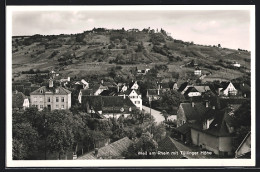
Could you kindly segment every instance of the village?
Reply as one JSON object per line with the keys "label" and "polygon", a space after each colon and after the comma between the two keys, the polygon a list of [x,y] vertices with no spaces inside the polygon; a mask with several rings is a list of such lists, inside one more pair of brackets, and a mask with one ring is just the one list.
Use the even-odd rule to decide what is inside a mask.
{"label": "village", "polygon": [[[13,81],[12,88],[13,127],[18,127],[13,129],[14,159],[71,159],[76,160],[99,159],[195,159],[200,158],[204,159],[221,158],[250,158],[251,152],[251,120],[250,107],[251,89],[249,84],[239,80],[204,82],[194,82],[193,78],[179,84],[177,79],[162,83],[154,68],[143,68],[133,67],[130,72],[135,74],[135,80],[131,79],[126,82],[113,82],[102,79],[79,78],[75,76],[62,76],[56,71],[33,71],[29,74],[25,74],[29,81]],[[205,74],[199,67],[195,65],[193,76],[202,79]],[[31,142],[27,145],[21,144],[18,139],[25,139],[25,143]],[[32,84],[31,80],[41,80]],[[233,63],[235,67],[240,67],[237,63]],[[24,126],[19,125],[24,120]]]}

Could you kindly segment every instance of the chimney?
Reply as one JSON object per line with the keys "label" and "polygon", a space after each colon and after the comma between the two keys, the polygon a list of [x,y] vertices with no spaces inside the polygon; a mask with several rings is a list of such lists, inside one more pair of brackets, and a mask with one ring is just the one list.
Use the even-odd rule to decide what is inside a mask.
{"label": "chimney", "polygon": [[196,106],[195,105],[194,101],[193,103],[192,101],[192,107]]}
{"label": "chimney", "polygon": [[102,85],[104,83],[102,79],[101,82]]}
{"label": "chimney", "polygon": [[98,155],[98,148],[95,148],[94,156],[97,157]]}
{"label": "chimney", "polygon": [[67,80],[70,82],[70,78],[69,76]]}
{"label": "chimney", "polygon": [[52,88],[53,86],[53,80],[51,78],[49,81],[49,88]]}
{"label": "chimney", "polygon": [[215,110],[215,106],[212,106],[212,109]]}
{"label": "chimney", "polygon": [[159,88],[157,91],[158,96],[160,93],[159,92]]}
{"label": "chimney", "polygon": [[124,95],[124,100],[126,97],[124,93]]}
{"label": "chimney", "polygon": [[117,91],[119,94],[119,86],[117,84]]}

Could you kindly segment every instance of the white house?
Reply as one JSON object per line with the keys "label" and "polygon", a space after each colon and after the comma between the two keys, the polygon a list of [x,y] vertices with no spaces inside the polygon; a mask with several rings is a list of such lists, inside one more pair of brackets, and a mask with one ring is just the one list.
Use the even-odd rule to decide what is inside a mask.
{"label": "white house", "polygon": [[231,95],[235,95],[237,94],[237,90],[231,82],[221,82],[221,85],[219,89],[218,87],[219,91],[218,89],[220,95],[228,96]]}
{"label": "white house", "polygon": [[133,86],[132,84],[130,88],[135,90],[139,89],[139,84],[138,86],[137,82],[136,80],[133,84]]}
{"label": "white house", "polygon": [[83,79],[80,81],[78,81],[74,84],[78,85],[82,85],[83,87],[83,89],[88,89],[89,87],[89,83],[87,82]]}
{"label": "white house", "polygon": [[27,97],[21,92],[15,91],[12,95],[12,107],[18,109],[24,109],[29,107],[29,101],[28,97]]}
{"label": "white house", "polygon": [[234,62],[232,65],[235,67],[236,67],[240,68],[241,66],[238,62]]}
{"label": "white house", "polygon": [[196,69],[195,71],[194,69],[194,75],[196,75],[200,76],[202,72],[201,71],[200,69]]}
{"label": "white house", "polygon": [[121,93],[117,96],[124,96],[129,97],[131,101],[132,101],[135,106],[141,110],[142,110],[142,98],[141,93],[140,93],[136,90],[128,90],[124,92],[119,92]]}

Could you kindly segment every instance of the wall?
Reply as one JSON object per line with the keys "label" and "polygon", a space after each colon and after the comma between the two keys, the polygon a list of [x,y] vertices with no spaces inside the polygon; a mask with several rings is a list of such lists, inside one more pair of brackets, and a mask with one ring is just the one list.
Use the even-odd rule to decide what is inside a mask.
{"label": "wall", "polygon": [[191,129],[191,138],[192,142],[194,145],[198,145],[198,146],[202,145],[202,147],[210,151],[212,151],[216,154],[219,154],[219,138],[196,130],[192,128]]}
{"label": "wall", "polygon": [[223,152],[228,152],[228,155],[232,155],[233,154],[232,151],[232,137],[219,137],[219,150]]}

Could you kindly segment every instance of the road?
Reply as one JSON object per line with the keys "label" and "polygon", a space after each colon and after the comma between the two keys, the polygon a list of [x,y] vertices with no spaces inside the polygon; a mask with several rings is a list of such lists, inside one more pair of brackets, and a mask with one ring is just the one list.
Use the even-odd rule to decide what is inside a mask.
{"label": "road", "polygon": [[[153,109],[151,109],[151,114],[154,118],[156,123],[159,124],[165,120],[166,119],[162,116],[161,112]],[[143,105],[143,107],[142,105],[143,109],[146,113],[150,113],[150,107],[147,107]]]}

